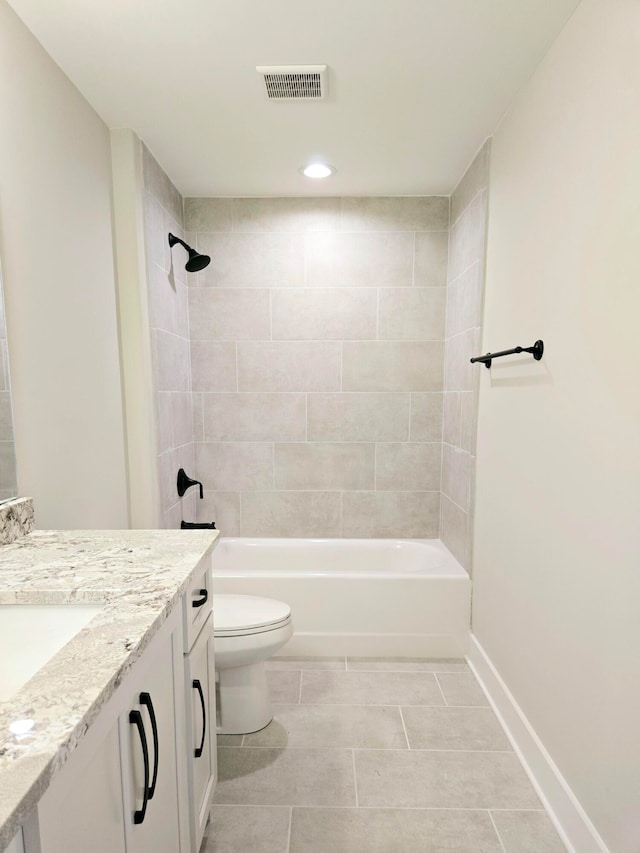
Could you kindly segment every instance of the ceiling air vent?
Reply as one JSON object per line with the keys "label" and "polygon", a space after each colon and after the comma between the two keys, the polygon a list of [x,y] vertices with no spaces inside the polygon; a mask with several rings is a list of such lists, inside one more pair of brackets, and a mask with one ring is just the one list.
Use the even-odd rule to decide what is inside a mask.
{"label": "ceiling air vent", "polygon": [[327,93],[327,65],[310,65],[292,66],[257,66],[256,69],[264,78],[267,100],[276,101],[307,100],[320,100],[325,98]]}

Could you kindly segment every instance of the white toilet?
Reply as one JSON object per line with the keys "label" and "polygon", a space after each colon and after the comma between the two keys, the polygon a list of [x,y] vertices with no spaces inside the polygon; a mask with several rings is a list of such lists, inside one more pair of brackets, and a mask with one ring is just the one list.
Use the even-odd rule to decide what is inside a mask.
{"label": "white toilet", "polygon": [[244,734],[262,729],[272,720],[273,715],[263,662],[276,653],[293,634],[290,606],[281,601],[257,596],[222,594],[213,596],[213,608],[215,663],[219,681],[218,734]]}

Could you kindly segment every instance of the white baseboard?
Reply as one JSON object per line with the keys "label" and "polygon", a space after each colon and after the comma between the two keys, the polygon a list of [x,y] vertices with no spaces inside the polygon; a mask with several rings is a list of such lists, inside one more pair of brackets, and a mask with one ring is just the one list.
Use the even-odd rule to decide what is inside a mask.
{"label": "white baseboard", "polygon": [[279,652],[278,656],[293,657],[320,656],[396,657],[464,658],[468,650],[468,634],[453,635],[404,634],[324,633],[296,632]]}
{"label": "white baseboard", "polygon": [[490,703],[524,767],[538,795],[546,808],[555,827],[570,853],[609,853],[608,849],[527,719],[484,650],[472,633],[470,640],[468,663],[488,698]]}

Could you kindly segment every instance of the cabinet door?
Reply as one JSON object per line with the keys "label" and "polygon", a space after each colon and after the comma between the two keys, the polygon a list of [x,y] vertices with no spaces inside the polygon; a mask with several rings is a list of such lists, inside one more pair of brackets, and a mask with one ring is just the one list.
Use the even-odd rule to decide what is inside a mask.
{"label": "cabinet door", "polygon": [[211,801],[217,776],[216,746],[215,681],[213,634],[213,617],[210,615],[190,653],[185,659],[185,678],[187,717],[187,745],[189,768],[189,803],[191,830],[191,851],[195,853],[199,850],[209,814]]}
{"label": "cabinet door", "polygon": [[38,806],[41,853],[125,853],[118,727],[116,718],[107,729],[99,718],[63,769],[43,796]]}
{"label": "cabinet door", "polygon": [[[164,631],[160,644],[154,643],[154,652],[146,667],[138,673],[128,709],[120,715],[122,753],[123,791],[127,853],[177,853],[181,850],[177,776],[175,695],[174,690],[174,642],[181,645],[182,637],[178,630],[168,634]],[[145,794],[145,776],[143,754],[147,752],[147,785]],[[144,818],[139,819],[144,808]],[[145,654],[150,655],[151,648]]]}
{"label": "cabinet door", "polygon": [[6,849],[6,853],[24,853],[23,834],[21,828]]}

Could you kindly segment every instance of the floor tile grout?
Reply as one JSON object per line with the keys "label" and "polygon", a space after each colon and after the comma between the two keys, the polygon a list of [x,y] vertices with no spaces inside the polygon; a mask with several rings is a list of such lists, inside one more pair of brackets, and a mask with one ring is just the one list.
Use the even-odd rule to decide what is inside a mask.
{"label": "floor tile grout", "polygon": [[402,707],[398,704],[398,709],[406,741],[407,745],[407,749],[411,749],[407,731],[404,719],[402,712]]}
{"label": "floor tile grout", "polygon": [[[416,817],[395,817],[399,840],[406,834],[405,826],[434,826],[442,820],[461,841],[467,826],[502,853],[507,852],[497,824],[520,827],[520,832],[545,834],[543,819],[529,815],[548,815],[536,796],[512,797],[503,781],[488,797],[437,796],[435,802],[480,801],[483,806],[431,805],[392,805],[389,801],[434,802],[429,790],[422,796],[396,796],[379,777],[371,789],[371,774],[379,776],[386,766],[416,778],[416,785],[450,768],[463,775],[488,772],[492,779],[498,767],[509,778],[517,779],[514,759],[521,764],[514,750],[495,733],[490,704],[450,704],[446,693],[466,699],[476,697],[473,672],[393,669],[352,669],[347,655],[338,664],[345,669],[304,667],[278,670],[298,673],[297,702],[295,698],[295,676],[274,676],[273,687],[294,701],[273,702],[275,727],[253,745],[248,734],[235,743],[219,745],[224,786],[230,780],[231,787],[220,787],[220,794],[237,802],[214,802],[215,807],[256,809],[251,814],[217,811],[218,825],[244,839],[248,825],[272,824],[278,828],[279,849],[286,853],[296,851],[311,826],[317,838],[312,843],[313,851],[341,827],[354,825],[353,850],[368,826],[381,827],[381,812],[416,813]],[[258,780],[258,788],[252,787],[250,773],[277,767],[283,761],[273,778],[275,782],[287,767],[286,774],[308,773],[307,766],[328,774],[329,790],[316,791],[317,782],[304,794],[283,778],[283,790]],[[424,692],[433,693],[432,703],[398,702],[398,693]],[[313,690],[331,697],[332,691],[348,701],[302,701],[306,679],[307,695]],[[413,748],[408,733],[408,724],[416,741],[445,748]],[[528,802],[529,808],[500,808],[490,803]],[[269,737],[297,741],[297,745],[268,745]],[[322,805],[290,802],[299,798],[321,801]],[[333,779],[340,784],[339,793],[328,795]],[[471,749],[464,745],[490,746],[493,742],[502,748]],[[237,789],[234,780],[239,772],[247,777]],[[359,694],[377,701],[352,701]],[[334,744],[338,730],[346,745]],[[280,796],[284,803],[259,802]],[[380,702],[380,693],[396,701]],[[293,811],[296,810],[296,836],[293,832]],[[417,813],[432,813],[434,817],[417,817]],[[332,799],[344,800],[347,804],[331,804]],[[269,809],[281,810],[268,818]],[[258,802],[243,803],[245,796]],[[375,803],[363,806],[360,799]],[[321,745],[308,745],[317,738]],[[478,794],[483,790],[480,775]],[[349,677],[334,674],[349,672]]]}
{"label": "floor tile grout", "polygon": [[[382,809],[387,810],[405,811],[432,812],[442,811],[449,812],[506,813],[514,812],[532,814],[548,814],[544,808],[537,809],[527,808],[472,807],[452,806],[404,806],[358,805],[358,810],[368,810],[373,811]],[[298,804],[294,805],[266,803],[213,803],[212,808],[231,808],[280,809],[353,810],[357,807],[351,805],[330,805]]]}
{"label": "floor tile grout", "polygon": [[491,810],[487,810],[489,818],[491,822],[500,844],[501,850],[506,853],[506,849],[499,831],[495,823]]}
{"label": "floor tile grout", "polygon": [[358,792],[357,783],[357,777],[355,757],[355,748],[352,751],[352,762],[354,782],[355,798],[355,807],[358,808],[359,806]]}
{"label": "floor tile grout", "polygon": [[292,826],[293,806],[290,806],[289,811],[289,823],[287,841],[287,853],[289,853],[290,849],[291,841]]}
{"label": "floor tile grout", "polygon": [[442,688],[442,686],[439,681],[436,673],[433,673],[435,681],[439,689],[446,707],[448,704],[446,697]]}
{"label": "floor tile grout", "polygon": [[413,753],[454,753],[487,754],[494,755],[498,754],[515,755],[514,750],[503,749],[487,750],[462,748],[432,749],[427,748],[367,747],[331,746],[288,746],[260,745],[248,745],[244,746],[220,745],[217,749],[224,750],[238,749],[247,750],[251,749],[266,750],[272,750],[280,752],[287,751],[299,751],[303,750],[314,751],[335,751],[382,752],[386,753],[395,752],[402,754]]}

